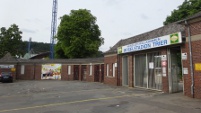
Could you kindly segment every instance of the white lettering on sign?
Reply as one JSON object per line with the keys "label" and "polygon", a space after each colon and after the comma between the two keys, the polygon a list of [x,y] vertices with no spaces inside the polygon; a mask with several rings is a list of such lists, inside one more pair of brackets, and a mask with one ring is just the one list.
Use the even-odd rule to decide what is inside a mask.
{"label": "white lettering on sign", "polygon": [[154,48],[166,46],[174,44],[182,43],[181,36],[181,32],[177,32],[177,33],[172,34],[156,38],[152,39],[139,42],[138,42],[131,44],[120,47],[118,47],[118,54],[131,52],[144,50]]}

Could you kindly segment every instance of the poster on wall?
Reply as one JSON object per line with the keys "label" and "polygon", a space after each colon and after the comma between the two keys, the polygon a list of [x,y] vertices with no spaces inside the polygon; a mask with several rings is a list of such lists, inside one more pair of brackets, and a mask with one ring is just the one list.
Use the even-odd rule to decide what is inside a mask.
{"label": "poster on wall", "polygon": [[53,79],[60,80],[61,78],[61,64],[46,64],[42,65],[42,72],[41,79]]}

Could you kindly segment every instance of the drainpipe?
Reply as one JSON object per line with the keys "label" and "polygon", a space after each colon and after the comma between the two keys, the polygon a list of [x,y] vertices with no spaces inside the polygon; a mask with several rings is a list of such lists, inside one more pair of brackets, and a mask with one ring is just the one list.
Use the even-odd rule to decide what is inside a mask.
{"label": "drainpipe", "polygon": [[191,79],[191,83],[192,81],[191,88],[191,94],[194,99],[194,76],[193,67],[193,63],[192,52],[191,39],[190,28],[188,23],[186,19],[185,21],[185,25],[187,26],[188,34],[188,39],[189,49],[190,61],[190,65]]}

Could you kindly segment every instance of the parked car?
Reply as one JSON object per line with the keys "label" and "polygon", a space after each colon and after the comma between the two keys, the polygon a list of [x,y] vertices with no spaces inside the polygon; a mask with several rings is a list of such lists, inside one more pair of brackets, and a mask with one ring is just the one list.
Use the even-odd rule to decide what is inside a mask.
{"label": "parked car", "polygon": [[13,82],[13,77],[11,73],[12,72],[1,72],[0,77],[0,81],[3,82]]}

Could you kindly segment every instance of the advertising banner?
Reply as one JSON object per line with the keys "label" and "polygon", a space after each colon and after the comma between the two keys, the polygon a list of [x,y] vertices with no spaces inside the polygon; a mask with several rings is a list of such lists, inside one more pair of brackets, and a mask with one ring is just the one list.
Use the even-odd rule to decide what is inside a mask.
{"label": "advertising banner", "polygon": [[177,32],[177,33],[172,34],[156,38],[150,39],[151,40],[146,40],[139,42],[138,42],[131,44],[120,47],[118,47],[118,54],[133,52],[138,51],[149,49],[165,46],[171,45],[174,44],[182,43],[181,32]]}
{"label": "advertising banner", "polygon": [[61,64],[46,64],[42,65],[42,74],[41,79],[56,79],[60,80],[61,78]]}

